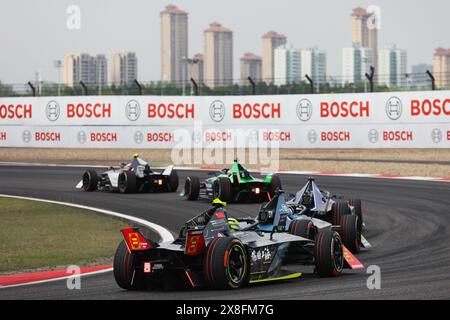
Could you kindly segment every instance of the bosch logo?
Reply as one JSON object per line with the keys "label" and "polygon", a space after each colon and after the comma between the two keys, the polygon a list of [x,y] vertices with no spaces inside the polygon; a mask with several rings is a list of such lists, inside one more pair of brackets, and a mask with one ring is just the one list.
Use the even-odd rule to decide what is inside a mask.
{"label": "bosch logo", "polygon": [[303,99],[298,102],[297,107],[296,109],[298,118],[302,121],[308,121],[311,119],[312,115],[312,103],[307,99]]}
{"label": "bosch logo", "polygon": [[388,117],[392,120],[397,120],[401,117],[402,113],[402,104],[401,100],[397,97],[392,97],[387,101],[386,106],[386,113]]}
{"label": "bosch logo", "polygon": [[24,143],[29,143],[31,140],[32,136],[30,131],[28,130],[24,130],[26,131],[23,131],[22,135],[22,139]]}
{"label": "bosch logo", "polygon": [[135,100],[131,100],[126,104],[126,108],[125,112],[127,117],[130,121],[134,121],[138,120],[141,114],[141,111],[139,103]]}
{"label": "bosch logo", "polygon": [[220,122],[224,119],[225,115],[225,104],[221,101],[219,100],[215,100],[210,106],[210,116],[212,120],[216,122]]}
{"label": "bosch logo", "polygon": [[311,144],[313,144],[317,142],[317,137],[318,139],[317,132],[313,129],[309,131],[307,136],[308,140]]}
{"label": "bosch logo", "polygon": [[77,135],[77,139],[80,144],[84,144],[87,140],[87,136],[85,132],[83,131],[79,131]]}
{"label": "bosch logo", "polygon": [[58,120],[58,119],[60,115],[60,108],[59,104],[55,101],[51,101],[47,104],[46,109],[46,116],[48,120],[53,122],[54,121]]}
{"label": "bosch logo", "polygon": [[377,130],[375,129],[373,129],[369,131],[368,135],[368,139],[370,143],[374,144],[378,142],[379,138],[379,134]]}
{"label": "bosch logo", "polygon": [[436,143],[436,144],[441,142],[443,137],[442,131],[439,129],[436,128],[432,130],[431,134],[431,138],[434,143]]}
{"label": "bosch logo", "polygon": [[141,131],[137,131],[134,133],[134,137],[133,137],[136,144],[141,144],[143,142],[144,138],[144,136],[142,132]]}

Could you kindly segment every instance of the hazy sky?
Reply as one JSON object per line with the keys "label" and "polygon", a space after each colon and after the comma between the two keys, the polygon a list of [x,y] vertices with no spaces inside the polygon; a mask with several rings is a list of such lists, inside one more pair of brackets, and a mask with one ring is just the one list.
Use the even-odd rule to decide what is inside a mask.
{"label": "hazy sky", "polygon": [[[342,47],[351,46],[351,25],[350,14],[353,7],[375,5],[381,8],[381,29],[379,33],[379,43],[381,47],[393,43],[408,50],[408,65],[424,62],[430,63],[434,49],[439,46],[450,47],[450,0],[375,0],[367,1],[345,0],[200,0],[51,0],[0,0],[0,81],[11,83],[23,83],[34,78],[35,71],[40,70],[45,81],[57,81],[57,72],[53,65],[54,59],[62,59],[67,52],[105,53],[109,57],[116,51],[135,51],[139,60],[139,77],[141,81],[160,80],[160,25],[159,14],[165,5],[172,3],[189,12],[189,55],[203,51],[203,31],[212,21],[218,21],[234,31],[234,78],[239,78],[239,59],[243,53],[250,51],[261,54],[261,36],[271,29],[285,34],[294,47],[305,48],[316,45],[327,51],[328,75],[341,74]],[[66,9],[71,3],[81,7],[81,30],[67,30],[66,23],[68,16]]]}

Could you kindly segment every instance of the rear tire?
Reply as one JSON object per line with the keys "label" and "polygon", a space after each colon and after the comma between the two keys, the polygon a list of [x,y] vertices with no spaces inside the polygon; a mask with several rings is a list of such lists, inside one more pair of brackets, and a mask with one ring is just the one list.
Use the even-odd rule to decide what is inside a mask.
{"label": "rear tire", "polygon": [[136,176],[133,172],[127,171],[123,171],[119,174],[118,181],[118,186],[119,192],[124,194],[127,193],[135,193],[137,190],[137,181]]}
{"label": "rear tire", "polygon": [[316,232],[312,221],[310,220],[295,220],[293,221],[292,221],[289,227],[289,233],[293,235],[299,236],[307,239],[314,240]]}
{"label": "rear tire", "polygon": [[143,289],[145,285],[144,286],[143,276],[140,271],[135,269],[137,264],[135,255],[130,254],[124,241],[121,241],[117,249],[114,257],[113,270],[115,279],[117,284],[122,288],[128,290],[136,290]]}
{"label": "rear tire", "polygon": [[341,232],[340,232],[342,239],[343,244],[353,253],[358,253],[360,250],[361,234],[358,230],[359,220],[357,215],[344,215],[341,219]]}
{"label": "rear tire", "polygon": [[337,201],[333,204],[332,209],[332,225],[339,225],[341,221],[342,216],[350,214],[350,209],[348,203],[345,201]]}
{"label": "rear tire", "polygon": [[236,289],[241,287],[248,283],[249,265],[248,254],[246,249],[242,242],[235,238],[231,237],[219,237],[210,242],[205,252],[204,261],[204,275],[206,283],[213,287],[223,289]]}
{"label": "rear tire", "polygon": [[195,177],[188,177],[186,178],[185,187],[185,196],[187,200],[194,201],[198,199],[199,198],[200,186],[200,182],[199,178],[194,176]]}
{"label": "rear tire", "polygon": [[231,190],[231,184],[229,178],[223,177],[219,177],[214,183],[213,188],[214,198],[219,198],[221,201],[226,202],[230,202],[232,197]]}
{"label": "rear tire", "polygon": [[83,190],[87,192],[91,192],[97,190],[98,186],[98,176],[97,172],[92,170],[89,170],[84,173],[82,178],[83,184]]}
{"label": "rear tire", "polygon": [[281,181],[278,175],[273,175],[270,184],[270,188],[269,192],[271,197],[273,197],[278,189],[281,190],[282,188]]}
{"label": "rear tire", "polygon": [[178,176],[177,171],[173,169],[168,179],[169,185],[169,192],[176,192],[178,188],[179,184],[179,180]]}
{"label": "rear tire", "polygon": [[342,243],[341,237],[337,232],[330,229],[325,229],[327,230],[323,230],[318,234],[315,246],[315,264],[317,273],[321,277],[336,277],[340,275],[342,271],[344,262]]}

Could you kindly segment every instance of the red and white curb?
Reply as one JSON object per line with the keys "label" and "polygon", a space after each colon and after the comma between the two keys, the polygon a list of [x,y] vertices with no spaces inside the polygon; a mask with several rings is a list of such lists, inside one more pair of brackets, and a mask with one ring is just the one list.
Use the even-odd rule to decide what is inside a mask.
{"label": "red and white curb", "polygon": [[[88,210],[123,219],[145,226],[157,233],[160,237],[162,242],[171,242],[175,240],[171,232],[165,228],[161,226],[143,219],[120,213],[108,210],[101,209],[93,207],[58,201],[54,201],[45,199],[0,194],[0,197],[35,201],[60,205]],[[34,284],[55,281],[69,278],[72,275],[67,275],[66,270],[57,270],[53,271],[49,271],[17,274],[5,275],[0,275],[0,288],[7,288],[15,286]],[[82,268],[81,271],[81,276],[85,276],[112,271],[112,267],[111,264],[106,266],[102,266]]]}
{"label": "red and white curb", "polygon": [[[53,270],[49,271],[35,272],[16,274],[4,275],[0,275],[0,288],[8,288],[50,282],[72,278],[75,276],[67,271],[65,268],[61,270]],[[112,265],[106,265],[104,266],[99,266],[80,268],[80,273],[76,276],[85,276],[99,274],[113,271]]]}

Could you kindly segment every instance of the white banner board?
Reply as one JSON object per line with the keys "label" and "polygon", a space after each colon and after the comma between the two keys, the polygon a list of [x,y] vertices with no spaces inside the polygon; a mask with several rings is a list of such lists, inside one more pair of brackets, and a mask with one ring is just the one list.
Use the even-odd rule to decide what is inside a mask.
{"label": "white banner board", "polygon": [[428,91],[424,92],[406,92],[350,94],[205,97],[116,96],[0,98],[0,147],[52,147],[132,148],[215,147],[241,147],[276,143],[282,148],[450,148],[450,91]]}

